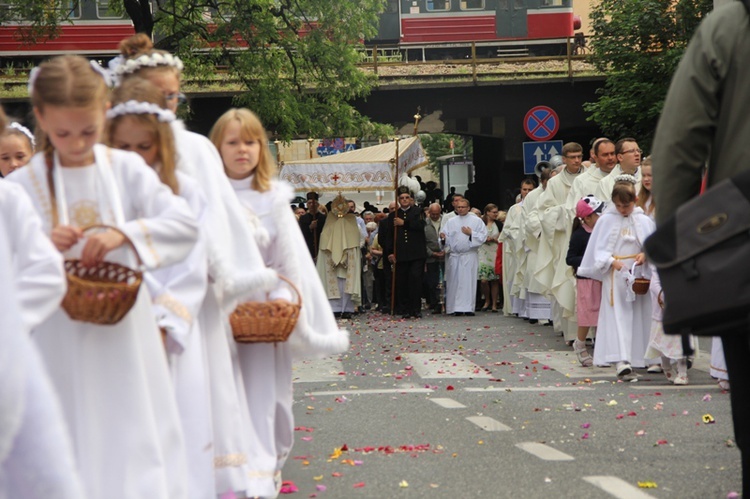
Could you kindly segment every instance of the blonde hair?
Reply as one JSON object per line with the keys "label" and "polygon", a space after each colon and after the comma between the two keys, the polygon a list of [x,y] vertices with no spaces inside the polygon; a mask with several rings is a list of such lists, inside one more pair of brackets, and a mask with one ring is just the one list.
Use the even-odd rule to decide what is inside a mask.
{"label": "blonde hair", "polygon": [[[655,205],[653,197],[651,191],[646,189],[642,183],[641,188],[637,196],[636,206],[641,207],[647,214],[651,214],[655,209]],[[642,162],[641,169],[642,167],[642,175],[643,173],[643,168],[647,167],[652,168],[652,161],[651,156],[647,156]],[[647,209],[647,203],[650,197],[651,202]]]}
{"label": "blonde hair", "polygon": [[276,167],[271,156],[266,132],[260,120],[256,114],[245,108],[232,108],[223,114],[216,122],[210,132],[209,139],[220,152],[227,126],[232,120],[236,120],[240,123],[241,135],[242,140],[257,140],[261,146],[258,164],[254,171],[251,186],[254,190],[261,192],[269,190],[271,186],[271,181],[276,172]]}
{"label": "blonde hair", "polygon": [[[89,61],[80,56],[67,55],[56,57],[41,64],[38,68],[31,91],[31,102],[33,106],[42,115],[46,106],[85,108],[93,108],[100,106],[103,112],[108,99],[108,88],[102,76],[93,69]],[[44,152],[48,164],[52,164],[52,158],[54,151],[54,147],[38,126],[36,132],[38,149]]]}
{"label": "blonde hair", "polygon": [[[157,157],[158,165],[151,165],[157,172],[162,182],[169,187],[175,194],[179,194],[179,184],[176,174],[177,156],[174,137],[170,124],[166,122],[161,122],[155,114],[123,114],[108,120],[105,136],[106,143],[112,147],[113,135],[118,126],[125,125],[127,120],[137,123],[145,128],[153,135],[158,147]],[[166,100],[161,90],[148,81],[142,78],[130,78],[119,87],[115,89],[112,95],[112,106],[132,100],[155,104],[163,109],[166,109]]]}
{"label": "blonde hair", "polygon": [[[152,40],[145,33],[137,33],[119,42],[119,47],[120,53],[125,60],[136,59],[141,56],[156,54],[168,55],[169,52],[162,50],[154,49]],[[123,75],[123,81],[133,77],[147,78],[149,74],[172,72],[179,79],[182,72],[175,67],[170,65],[157,65],[152,67],[148,66],[142,67],[131,73],[127,73]]]}

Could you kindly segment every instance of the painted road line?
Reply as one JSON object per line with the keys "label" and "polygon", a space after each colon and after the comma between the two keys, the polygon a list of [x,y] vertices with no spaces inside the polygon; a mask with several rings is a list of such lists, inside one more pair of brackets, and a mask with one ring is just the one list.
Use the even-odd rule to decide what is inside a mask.
{"label": "painted road line", "polygon": [[648,494],[627,482],[617,477],[611,476],[589,476],[582,479],[597,487],[609,494],[619,499],[654,499],[654,496]]}
{"label": "painted road line", "polygon": [[[572,378],[586,378],[615,377],[615,372],[613,368],[609,367],[591,367],[587,368],[580,365],[575,354],[572,350],[541,352],[520,352],[517,354],[526,357],[532,360],[538,361],[538,372],[541,371],[542,366],[546,366],[560,373],[568,376]],[[520,372],[526,372],[521,369]]]}
{"label": "painted road line", "polygon": [[354,395],[377,394],[396,394],[419,393],[433,393],[433,390],[428,388],[406,388],[402,389],[357,389],[333,391],[312,391],[304,393],[307,396],[325,396]]}
{"label": "painted road line", "polygon": [[535,442],[522,442],[515,445],[517,447],[545,461],[571,461],[575,459],[574,457],[541,443]]}
{"label": "painted road line", "polygon": [[505,387],[493,386],[484,388],[480,387],[466,387],[462,390],[469,392],[545,392],[568,391],[591,391],[595,389],[588,386],[563,386],[559,387],[555,386],[537,387],[525,387],[509,386]]}
{"label": "painted road line", "polygon": [[483,368],[467,359],[459,354],[427,353],[410,353],[404,355],[421,378],[428,379],[482,378],[489,378],[491,377]]}
{"label": "painted road line", "polygon": [[466,406],[455,400],[448,398],[431,398],[430,400],[440,406],[444,408],[450,409],[454,409],[465,408]]}
{"label": "painted road line", "polygon": [[318,360],[310,360],[295,362],[292,367],[293,373],[293,382],[298,383],[321,382],[342,381],[346,381],[346,376],[338,373],[344,373],[344,368],[342,362],[334,358],[327,358]]}
{"label": "painted road line", "polygon": [[[660,385],[642,385],[636,384],[629,387],[630,389],[639,390],[657,391],[668,390],[697,390],[699,391],[715,389],[718,391],[722,390],[718,386],[718,384],[687,385],[674,385],[668,384]],[[663,383],[667,383],[666,378],[665,378]]]}
{"label": "painted road line", "polygon": [[486,431],[509,431],[512,429],[507,426],[492,418],[484,416],[473,416],[465,418],[468,420],[478,426],[482,429]]}

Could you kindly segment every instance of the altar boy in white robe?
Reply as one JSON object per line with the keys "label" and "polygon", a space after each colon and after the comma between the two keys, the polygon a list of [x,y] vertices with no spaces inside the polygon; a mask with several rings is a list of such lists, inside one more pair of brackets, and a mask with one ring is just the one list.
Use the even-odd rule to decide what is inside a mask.
{"label": "altar boy in white robe", "polygon": [[476,294],[478,262],[478,249],[485,241],[487,237],[486,225],[481,218],[469,214],[469,200],[461,199],[456,203],[455,208],[457,215],[444,225],[440,234],[441,241],[445,246],[450,265],[446,265],[446,280],[447,284],[446,309],[446,314],[474,316],[476,302]]}

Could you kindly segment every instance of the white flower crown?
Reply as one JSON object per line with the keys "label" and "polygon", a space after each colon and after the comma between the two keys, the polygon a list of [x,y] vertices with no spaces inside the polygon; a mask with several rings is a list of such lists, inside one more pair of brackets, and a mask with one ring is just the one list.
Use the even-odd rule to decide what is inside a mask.
{"label": "white flower crown", "polygon": [[114,78],[116,87],[121,84],[123,76],[127,74],[131,74],[145,67],[169,66],[175,68],[179,72],[183,71],[184,66],[180,58],[168,53],[163,53],[155,52],[150,54],[144,54],[135,58],[126,60],[123,56],[119,56],[111,60],[108,64]]}
{"label": "white flower crown", "polygon": [[634,185],[637,183],[637,179],[633,175],[627,174],[619,174],[621,175],[617,175],[614,179],[615,183],[620,182],[628,182]]}
{"label": "white flower crown", "polygon": [[7,128],[13,129],[17,130],[25,135],[29,140],[33,150],[35,150],[36,145],[34,136],[32,132],[26,127],[17,122],[12,122]]}
{"label": "white flower crown", "polygon": [[120,116],[134,114],[150,114],[155,115],[160,122],[167,123],[174,121],[176,118],[175,114],[170,110],[164,109],[153,103],[143,102],[134,100],[130,100],[123,103],[118,104],[107,111],[107,118],[112,119]]}

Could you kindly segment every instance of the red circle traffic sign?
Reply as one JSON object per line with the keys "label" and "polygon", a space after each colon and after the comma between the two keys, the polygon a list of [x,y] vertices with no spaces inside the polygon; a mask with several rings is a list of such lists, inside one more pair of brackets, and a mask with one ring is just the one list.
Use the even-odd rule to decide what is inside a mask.
{"label": "red circle traffic sign", "polygon": [[555,136],[559,129],[560,123],[558,116],[554,110],[546,106],[536,106],[529,110],[525,116],[523,125],[525,132],[529,138],[535,141],[545,141],[550,139]]}

